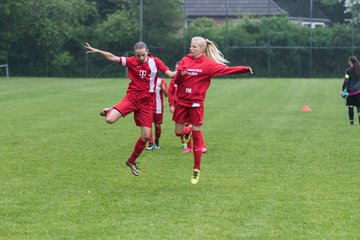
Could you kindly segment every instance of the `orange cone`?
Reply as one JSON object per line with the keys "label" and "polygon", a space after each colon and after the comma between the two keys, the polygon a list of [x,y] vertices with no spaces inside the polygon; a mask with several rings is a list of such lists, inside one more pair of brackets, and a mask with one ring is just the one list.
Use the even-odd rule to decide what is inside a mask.
{"label": "orange cone", "polygon": [[310,107],[306,105],[302,108],[302,112],[311,112],[312,111]]}

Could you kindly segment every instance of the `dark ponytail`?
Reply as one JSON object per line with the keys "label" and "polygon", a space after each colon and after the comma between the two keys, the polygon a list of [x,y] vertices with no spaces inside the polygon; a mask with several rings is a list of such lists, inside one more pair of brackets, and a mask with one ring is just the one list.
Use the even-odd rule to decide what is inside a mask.
{"label": "dark ponytail", "polygon": [[358,78],[360,78],[360,63],[356,56],[351,56],[350,58],[349,56],[349,61],[352,63],[353,67],[354,75]]}

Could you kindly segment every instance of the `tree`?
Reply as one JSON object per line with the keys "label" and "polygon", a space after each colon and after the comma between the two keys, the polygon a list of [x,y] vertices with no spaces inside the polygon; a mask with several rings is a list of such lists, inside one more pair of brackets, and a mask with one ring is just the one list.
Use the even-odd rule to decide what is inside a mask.
{"label": "tree", "polygon": [[[148,0],[144,2],[145,11],[144,12],[145,16],[149,21],[144,21],[144,28],[152,30],[147,32],[144,36],[148,38],[149,43],[155,45],[161,45],[168,42],[167,40],[172,40],[172,36],[173,36],[182,28],[183,22],[183,10],[182,1],[178,0],[156,0],[157,5],[153,4],[154,1]],[[161,9],[161,11],[158,10]]]}
{"label": "tree", "polygon": [[340,2],[344,2],[344,5],[346,9],[345,13],[346,12],[351,13],[352,17],[352,20],[356,23],[360,22],[360,2],[357,0],[340,0]]}
{"label": "tree", "polygon": [[[147,29],[143,33],[143,40],[150,46],[162,46],[171,41],[172,41],[174,36],[178,33],[182,26],[183,20],[183,6],[181,0],[143,0],[143,29]],[[136,16],[137,20],[140,18],[140,0],[132,1],[131,11],[134,11],[134,16]],[[138,27],[138,33],[140,30]]]}
{"label": "tree", "polygon": [[106,15],[112,14],[120,10],[128,10],[131,0],[95,0],[98,11],[100,15],[101,19],[104,19],[108,16]]}
{"label": "tree", "polygon": [[223,36],[220,32],[223,27],[224,26],[216,24],[214,20],[210,18],[202,17],[203,18],[198,18],[192,22],[192,24],[188,27],[186,35],[187,39],[190,43],[190,39],[195,36],[202,36],[202,37],[210,39],[215,42],[219,43],[220,38],[222,43]]}
{"label": "tree", "polygon": [[125,52],[131,50],[137,38],[138,31],[139,25],[137,19],[133,16],[132,11],[127,11],[120,10],[108,15],[106,19],[98,24],[95,30],[95,35],[94,39],[97,44],[101,45],[101,49],[102,48],[115,53],[120,51],[121,52]]}
{"label": "tree", "polygon": [[[71,56],[65,47],[66,42],[70,41],[75,38],[80,33],[84,23],[89,15],[95,14],[95,4],[89,4],[86,0],[27,0],[21,7],[21,14],[18,18],[17,28],[19,32],[16,41],[13,45],[13,51],[18,57],[23,56],[23,60],[27,63],[29,68],[38,67],[45,70],[46,77],[49,72],[49,68],[56,65],[57,69],[59,63],[64,64],[65,68],[71,61]],[[40,67],[44,61],[46,67]]]}
{"label": "tree", "polygon": [[349,14],[344,14],[345,9],[344,5],[337,0],[314,0],[314,5],[318,7],[331,21],[333,24],[340,23],[344,23],[346,18],[349,18]]}
{"label": "tree", "polygon": [[11,44],[16,38],[17,33],[16,22],[17,17],[19,14],[19,10],[23,3],[23,1],[17,0],[0,0],[0,37],[1,41],[0,42],[0,63],[3,61],[7,62],[8,57]]}

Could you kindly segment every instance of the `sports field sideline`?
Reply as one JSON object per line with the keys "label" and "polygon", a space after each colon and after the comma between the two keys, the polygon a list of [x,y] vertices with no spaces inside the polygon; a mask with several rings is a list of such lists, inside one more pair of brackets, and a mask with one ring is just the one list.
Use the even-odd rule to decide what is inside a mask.
{"label": "sports field sideline", "polygon": [[[349,126],[346,106],[340,95],[342,79],[262,79],[250,78],[213,80],[207,95],[205,121],[203,130],[208,152],[203,157],[201,181],[195,186],[190,183],[193,161],[192,155],[182,155],[180,140],[174,135],[174,126],[166,103],[160,150],[146,151],[139,157],[141,173],[140,177],[134,177],[125,163],[139,134],[131,115],[112,125],[107,125],[99,115],[100,108],[113,105],[125,95],[128,79],[13,78],[0,78],[0,239],[285,239],[360,239],[360,187],[360,125]],[[300,112],[304,105],[310,106],[312,112]]]}

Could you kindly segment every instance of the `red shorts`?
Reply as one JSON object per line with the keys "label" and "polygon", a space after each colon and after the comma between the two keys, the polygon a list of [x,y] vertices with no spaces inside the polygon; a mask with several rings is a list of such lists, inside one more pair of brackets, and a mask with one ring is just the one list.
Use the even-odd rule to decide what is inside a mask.
{"label": "red shorts", "polygon": [[203,125],[204,113],[204,108],[203,106],[197,107],[187,107],[177,104],[175,110],[173,114],[172,120],[176,122],[177,123],[184,123],[182,124],[188,123],[192,124],[194,126],[201,126]]}
{"label": "red shorts", "polygon": [[153,113],[153,122],[157,124],[162,124],[163,122],[163,113],[157,114],[158,113]]}
{"label": "red shorts", "polygon": [[128,95],[126,95],[121,101],[114,106],[115,109],[119,111],[122,115],[124,117],[133,112],[134,112],[134,119],[137,126],[151,127],[152,125],[152,102],[151,97],[147,98],[137,99],[132,97]]}

